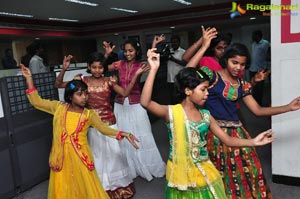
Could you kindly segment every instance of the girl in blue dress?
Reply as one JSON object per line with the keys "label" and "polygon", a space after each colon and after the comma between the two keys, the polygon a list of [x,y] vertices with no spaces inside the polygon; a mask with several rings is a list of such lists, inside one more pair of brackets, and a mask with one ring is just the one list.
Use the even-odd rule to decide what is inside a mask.
{"label": "girl in blue dress", "polygon": [[[205,104],[205,108],[210,111],[211,115],[216,119],[216,123],[222,128],[223,132],[229,136],[251,140],[250,136],[238,117],[236,103],[241,98],[251,112],[258,116],[263,116],[274,115],[297,110],[300,108],[299,96],[286,105],[275,107],[261,107],[251,95],[251,84],[239,77],[239,74],[245,70],[250,64],[250,56],[247,47],[242,44],[236,43],[229,46],[225,51],[219,61],[223,69],[219,71],[214,72],[206,67],[201,68],[210,77],[210,86],[208,90],[209,94]],[[229,146],[221,139],[216,137],[214,131],[209,131],[207,146],[210,158],[221,174],[225,187],[227,197],[233,199],[244,199],[248,198],[265,199],[271,199],[273,198],[264,177],[261,164],[254,147],[246,147],[240,148]],[[199,50],[187,65],[193,68],[197,66],[203,53]]]}

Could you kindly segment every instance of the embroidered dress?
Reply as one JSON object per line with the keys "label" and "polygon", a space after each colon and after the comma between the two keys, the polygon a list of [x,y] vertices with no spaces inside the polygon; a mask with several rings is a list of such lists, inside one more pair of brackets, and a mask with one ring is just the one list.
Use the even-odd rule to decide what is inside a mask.
{"label": "embroidered dress", "polygon": [[[102,181],[102,185],[109,195],[111,199],[123,199],[132,197],[135,193],[135,188],[133,182],[133,178],[130,177],[129,172],[129,167],[125,155],[123,154],[118,141],[103,135],[93,128],[90,128],[88,132],[88,139],[93,155],[95,163],[95,167],[99,177]],[[88,108],[95,110],[101,118],[101,120],[112,127],[112,128],[117,129],[116,120],[110,104],[110,96],[112,87],[116,82],[113,78],[109,77],[104,77],[100,80],[103,81],[97,85],[99,86],[92,86],[89,82],[88,76],[83,79],[87,83],[89,96],[88,101]]]}
{"label": "embroidered dress", "polygon": [[[218,170],[219,170],[224,182],[227,196],[232,199],[248,199],[252,198],[259,199],[273,199],[263,174],[262,167],[254,147],[246,147],[242,148],[234,147],[228,147],[224,144],[209,131],[207,146],[210,158]],[[247,139],[251,138],[249,134],[238,119],[236,104],[237,100],[247,95],[251,94],[251,85],[242,79],[238,79],[238,84],[234,85],[222,79],[220,75],[209,70],[207,67],[202,68],[210,77],[213,85],[209,90],[209,95],[205,107],[210,111],[212,115],[217,121],[219,125],[229,136]]]}
{"label": "embroidered dress", "polygon": [[[130,169],[130,174],[132,178],[139,176],[149,181],[153,179],[153,177],[163,177],[165,174],[165,164],[163,161],[152,134],[151,125],[146,111],[140,104],[140,88],[138,80],[134,86],[134,87],[129,96],[125,98],[119,95],[116,96],[114,107],[114,111],[116,118],[118,127],[124,131],[131,132],[141,141],[137,144],[139,145],[139,149],[137,150],[124,141],[120,143],[122,150],[126,156]],[[135,73],[142,64],[138,62],[133,63],[131,67],[128,67],[126,61],[122,60],[114,63],[115,69],[119,70],[120,80],[120,86],[126,88],[130,82]]]}
{"label": "embroidered dress", "polygon": [[202,120],[194,122],[188,120],[181,104],[178,104],[173,106],[169,106],[169,114],[170,122],[167,126],[169,132],[170,144],[170,148],[169,159],[167,163],[167,172],[166,176],[167,178],[166,199],[226,199],[223,182],[219,173],[209,159],[206,145],[207,143],[206,138],[210,122],[210,113],[206,110],[199,110],[202,117]]}
{"label": "embroidered dress", "polygon": [[27,93],[30,102],[35,108],[53,115],[53,137],[51,151],[49,159],[50,170],[50,174],[48,192],[48,199],[110,199],[103,188],[94,168],[94,163],[92,153],[89,147],[87,137],[88,127],[92,126],[104,134],[111,137],[115,137],[118,131],[109,127],[103,123],[95,111],[84,109],[82,113],[68,112],[68,104],[53,100],[53,101],[41,99],[37,92],[35,91]]}

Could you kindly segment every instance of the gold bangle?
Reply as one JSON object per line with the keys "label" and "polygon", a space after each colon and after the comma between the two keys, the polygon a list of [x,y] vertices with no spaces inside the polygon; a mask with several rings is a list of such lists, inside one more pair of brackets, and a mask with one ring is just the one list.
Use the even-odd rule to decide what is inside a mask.
{"label": "gold bangle", "polygon": [[25,78],[32,77],[31,73],[30,75],[23,75]]}

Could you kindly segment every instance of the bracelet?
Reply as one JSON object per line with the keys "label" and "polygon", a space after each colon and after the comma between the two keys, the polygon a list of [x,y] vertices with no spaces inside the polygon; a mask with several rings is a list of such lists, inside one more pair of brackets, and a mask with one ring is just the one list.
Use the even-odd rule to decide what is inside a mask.
{"label": "bracelet", "polygon": [[26,74],[22,75],[26,78],[31,77],[33,76],[31,74],[25,75]]}
{"label": "bracelet", "polygon": [[120,130],[116,136],[116,139],[119,140],[125,139],[124,138],[122,135],[123,132],[121,131]]}
{"label": "bracelet", "polygon": [[33,87],[29,89],[28,88],[25,92],[27,93],[25,94],[29,94],[35,91],[36,89],[37,88]]}

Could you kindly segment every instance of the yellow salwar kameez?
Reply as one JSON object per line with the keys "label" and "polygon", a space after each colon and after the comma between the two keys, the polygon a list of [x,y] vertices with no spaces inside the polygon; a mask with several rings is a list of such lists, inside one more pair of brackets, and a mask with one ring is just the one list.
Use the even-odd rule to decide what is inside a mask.
{"label": "yellow salwar kameez", "polygon": [[49,164],[51,168],[48,191],[48,199],[110,199],[103,188],[94,168],[94,163],[91,151],[88,144],[87,137],[88,127],[92,126],[104,134],[113,137],[117,136],[118,130],[113,129],[103,123],[97,113],[91,110],[84,109],[82,113],[69,112],[68,109],[69,105],[55,100],[46,100],[41,98],[35,90],[31,92],[27,93],[29,100],[34,107],[38,109],[54,115],[53,122],[53,135],[52,146],[49,160]]}

